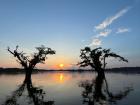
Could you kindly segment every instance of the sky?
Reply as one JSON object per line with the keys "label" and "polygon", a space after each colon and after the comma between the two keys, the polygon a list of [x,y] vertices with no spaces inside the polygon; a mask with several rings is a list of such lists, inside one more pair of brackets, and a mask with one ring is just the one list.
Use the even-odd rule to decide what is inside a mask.
{"label": "sky", "polygon": [[140,48],[139,44],[140,38],[140,28],[139,30],[140,24],[140,0],[0,0],[0,67],[21,67],[13,56],[9,54],[7,50],[6,50],[8,45],[12,49],[14,49],[16,45],[19,45],[19,51],[24,51],[29,55],[35,52],[35,47],[42,45],[44,45],[53,49],[56,50],[56,54],[49,56],[45,64],[41,64],[37,65],[37,68],[50,69],[60,69],[59,66],[60,64],[64,64],[63,69],[74,69],[79,68],[75,65],[79,60],[80,50],[86,46],[93,48],[100,46],[104,48],[111,48],[113,52],[115,52],[122,56],[126,57],[130,63],[121,63],[116,60],[110,59],[109,58],[107,67],[110,68],[117,67],[121,67],[140,66]]}

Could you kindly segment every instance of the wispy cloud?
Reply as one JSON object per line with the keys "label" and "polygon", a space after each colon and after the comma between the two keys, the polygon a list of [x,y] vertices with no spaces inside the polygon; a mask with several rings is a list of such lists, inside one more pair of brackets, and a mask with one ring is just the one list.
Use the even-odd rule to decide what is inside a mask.
{"label": "wispy cloud", "polygon": [[89,46],[100,46],[102,43],[102,41],[98,38],[95,39],[94,38]]}
{"label": "wispy cloud", "polygon": [[111,29],[108,29],[104,30],[100,32],[99,31],[99,35],[98,33],[96,37],[98,38],[99,37],[106,37],[110,34],[112,30]]}
{"label": "wispy cloud", "polygon": [[128,28],[118,28],[117,33],[116,31],[117,34],[121,33],[130,32],[130,29]]}
{"label": "wispy cloud", "polygon": [[[118,12],[114,15],[110,17],[108,17],[102,22],[98,25],[97,24],[94,28],[95,31],[94,32],[95,35],[93,40],[92,38],[91,44],[90,42],[89,46],[98,46],[102,45],[102,40],[100,38],[109,36],[110,33],[112,33],[112,29],[107,29],[109,25],[111,25],[114,21],[118,19],[126,13],[128,12],[128,10],[132,7],[126,7],[124,8]],[[130,30],[126,28],[118,28],[117,33],[116,31],[117,34],[127,32],[131,31]]]}
{"label": "wispy cloud", "polygon": [[125,14],[130,8],[131,7],[127,7],[123,9],[117,13],[113,16],[106,18],[103,22],[93,28],[95,28],[95,30],[103,30],[104,29],[111,24],[117,19]]}

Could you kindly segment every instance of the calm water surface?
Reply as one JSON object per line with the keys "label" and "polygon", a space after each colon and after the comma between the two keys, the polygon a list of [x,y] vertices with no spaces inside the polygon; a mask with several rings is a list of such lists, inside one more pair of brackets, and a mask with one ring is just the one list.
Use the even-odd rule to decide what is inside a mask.
{"label": "calm water surface", "polygon": [[[32,87],[34,87],[30,90],[36,90],[31,92],[28,92],[26,88],[21,88],[23,83],[24,78],[24,74],[6,75],[0,75],[0,105],[5,105],[6,102],[9,102],[9,100],[13,100],[10,102],[14,102],[11,104],[6,104],[9,105],[18,105],[16,104],[23,105],[34,105],[33,99],[35,98],[34,95],[36,95],[36,97],[39,97],[39,101],[42,100],[49,103],[44,105],[50,105],[49,102],[54,102],[55,105],[90,105],[90,103],[86,102],[84,102],[83,91],[85,91],[83,87],[80,87],[80,83],[83,81],[94,81],[97,75],[93,72],[85,72],[81,73],[75,72],[47,72],[45,73],[33,74],[32,77]],[[126,94],[125,95],[124,97],[120,99],[116,99],[116,104],[121,105],[140,105],[140,74],[132,74],[112,73],[106,73],[106,77],[110,91],[115,94],[122,92],[127,87],[131,87],[132,90]],[[104,102],[103,105],[107,105],[112,103]],[[32,92],[36,92],[35,94],[31,94]],[[41,89],[41,91],[36,91],[37,90],[38,90]],[[95,104],[99,105],[101,104],[97,103]],[[104,88],[103,91],[105,91]]]}

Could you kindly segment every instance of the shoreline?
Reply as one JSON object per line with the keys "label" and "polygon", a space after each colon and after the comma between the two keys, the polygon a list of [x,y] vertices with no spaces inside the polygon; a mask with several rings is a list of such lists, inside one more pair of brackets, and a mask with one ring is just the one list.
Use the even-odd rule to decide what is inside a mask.
{"label": "shoreline", "polygon": [[[140,74],[140,67],[123,67],[119,68],[116,68],[106,69],[105,72],[120,73],[136,73]],[[94,70],[88,69],[76,69],[62,70],[51,70],[39,69],[35,69],[34,68],[33,73],[37,73],[52,72],[80,72],[78,73],[87,72],[96,72]],[[20,68],[0,68],[0,74],[20,74],[25,73],[25,70]]]}

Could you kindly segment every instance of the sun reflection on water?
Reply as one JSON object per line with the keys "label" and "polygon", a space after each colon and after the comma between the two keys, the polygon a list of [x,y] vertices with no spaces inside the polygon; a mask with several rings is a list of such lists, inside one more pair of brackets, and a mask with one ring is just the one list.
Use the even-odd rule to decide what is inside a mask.
{"label": "sun reflection on water", "polygon": [[62,74],[60,74],[59,79],[61,81],[65,80],[64,79],[64,75]]}

